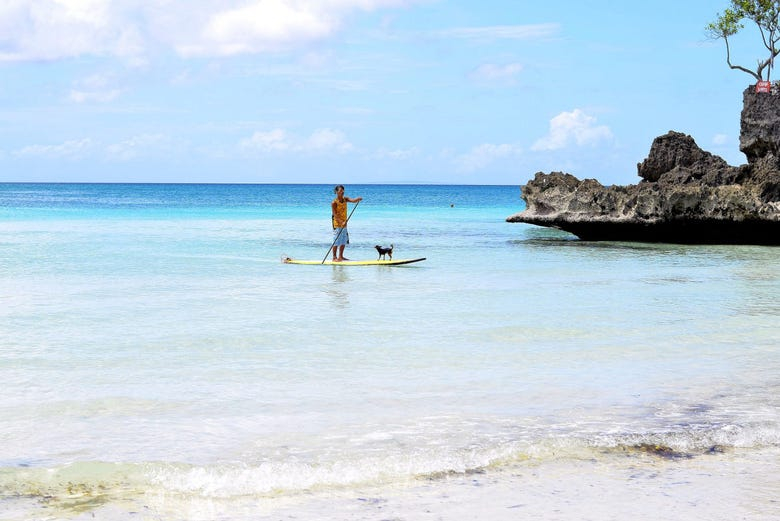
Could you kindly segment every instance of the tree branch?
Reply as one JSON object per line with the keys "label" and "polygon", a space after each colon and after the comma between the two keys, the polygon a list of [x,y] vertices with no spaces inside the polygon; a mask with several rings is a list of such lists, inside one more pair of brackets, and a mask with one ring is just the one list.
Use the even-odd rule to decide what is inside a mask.
{"label": "tree branch", "polygon": [[757,21],[756,20],[756,24],[758,28],[764,45],[767,49],[771,51],[771,47],[768,42],[763,26]]}
{"label": "tree branch", "polygon": [[733,70],[737,70],[745,72],[756,78],[757,81],[761,81],[762,77],[760,74],[760,68],[758,73],[752,70],[739,65],[735,65],[731,63],[730,56],[730,46],[728,38],[725,34],[722,37],[724,40],[727,52],[726,60],[729,67]]}
{"label": "tree branch", "polygon": [[[773,67],[773,63],[775,58],[780,54],[780,49],[776,49],[771,56],[762,62],[759,62],[757,70],[758,75],[762,77],[763,76],[762,71],[768,66],[770,70],[770,75]],[[768,73],[767,79],[769,79],[769,75]]]}
{"label": "tree branch", "polygon": [[762,76],[754,71],[739,65],[733,65],[729,63],[730,68],[736,70],[742,71],[747,73],[754,77],[758,81],[762,81]]}

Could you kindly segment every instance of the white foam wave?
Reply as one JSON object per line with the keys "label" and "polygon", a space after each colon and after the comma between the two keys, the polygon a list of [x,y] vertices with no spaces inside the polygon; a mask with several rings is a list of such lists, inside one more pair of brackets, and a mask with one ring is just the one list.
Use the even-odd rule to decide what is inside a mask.
{"label": "white foam wave", "polygon": [[264,462],[257,465],[233,464],[206,466],[169,466],[157,469],[151,480],[158,486],[172,492],[219,498],[254,495],[271,496],[327,489],[403,482],[423,477],[432,477],[449,474],[462,474],[493,466],[509,458],[515,458],[516,449],[512,447],[500,447],[486,450],[462,450],[449,453],[445,451],[424,453],[412,452],[386,455],[357,457],[334,461],[322,460],[314,462],[291,461]]}
{"label": "white foam wave", "polygon": [[125,497],[152,493],[197,498],[228,499],[242,497],[283,497],[312,492],[407,483],[421,479],[439,479],[447,476],[484,472],[504,467],[570,459],[595,459],[612,456],[627,449],[637,449],[663,456],[695,457],[706,454],[780,446],[780,424],[771,421],[747,425],[691,425],[677,430],[556,435],[535,438],[472,441],[457,448],[446,444],[434,446],[404,445],[391,449],[386,445],[380,450],[332,447],[316,454],[277,454],[272,458],[204,464],[153,462],[129,463],[80,462],[49,468],[30,466],[16,462],[0,468],[0,491],[4,496],[55,498]]}

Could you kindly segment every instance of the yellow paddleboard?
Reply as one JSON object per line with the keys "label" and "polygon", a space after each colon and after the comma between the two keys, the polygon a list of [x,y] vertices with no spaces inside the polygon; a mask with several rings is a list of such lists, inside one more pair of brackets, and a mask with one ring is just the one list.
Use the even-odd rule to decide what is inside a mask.
{"label": "yellow paddleboard", "polygon": [[335,262],[329,259],[323,262],[320,260],[300,260],[287,257],[283,257],[281,262],[288,264],[312,265],[353,266],[370,266],[374,265],[387,266],[394,266],[414,263],[426,260],[427,258],[382,260],[347,260],[339,262]]}

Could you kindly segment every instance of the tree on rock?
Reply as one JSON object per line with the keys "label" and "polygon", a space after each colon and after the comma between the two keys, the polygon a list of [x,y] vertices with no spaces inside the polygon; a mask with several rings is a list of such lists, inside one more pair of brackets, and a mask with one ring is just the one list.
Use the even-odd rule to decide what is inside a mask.
{"label": "tree on rock", "polygon": [[[776,56],[780,53],[778,46],[780,39],[780,1],[760,0],[731,0],[731,6],[720,13],[715,21],[707,25],[706,29],[710,37],[714,39],[723,39],[726,46],[726,61],[730,68],[748,73],[758,81],[764,80],[764,72],[766,72],[766,79],[769,80]],[[732,64],[729,38],[743,29],[745,20],[754,22],[758,29],[763,43],[769,54],[765,59],[759,59],[755,71],[743,66]]]}

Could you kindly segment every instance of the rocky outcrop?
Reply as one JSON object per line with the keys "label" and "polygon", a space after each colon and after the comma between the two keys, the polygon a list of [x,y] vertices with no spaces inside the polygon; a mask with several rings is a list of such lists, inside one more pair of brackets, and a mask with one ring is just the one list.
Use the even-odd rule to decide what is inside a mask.
{"label": "rocky outcrop", "polygon": [[744,93],[740,147],[748,159],[748,164],[737,167],[728,165],[725,160],[699,148],[691,136],[672,131],[655,139],[648,156],[637,168],[641,180],[637,185],[605,187],[593,179],[580,180],[563,172],[539,173],[521,189],[527,210],[506,218],[510,222],[519,222],[558,228],[572,233],[585,240],[603,240],[696,243],[748,244],[780,244],[780,95],[756,93],[752,87]]}
{"label": "rocky outcrop", "polygon": [[780,95],[775,88],[771,94],[763,93],[757,93],[749,87],[743,95],[743,109],[741,117],[740,134],[740,149],[745,155],[750,165],[767,156],[780,157],[780,110]]}

